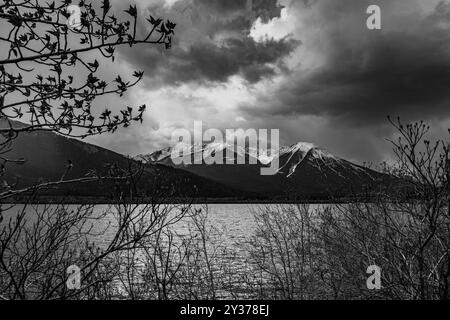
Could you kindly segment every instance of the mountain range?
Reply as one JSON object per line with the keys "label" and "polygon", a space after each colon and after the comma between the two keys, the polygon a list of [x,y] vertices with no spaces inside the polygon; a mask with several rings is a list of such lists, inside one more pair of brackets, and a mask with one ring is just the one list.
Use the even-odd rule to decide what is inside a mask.
{"label": "mountain range", "polygon": [[[256,193],[266,198],[322,198],[330,196],[338,196],[359,195],[369,191],[373,192],[385,186],[392,181],[391,177],[371,169],[358,165],[334,155],[322,148],[310,143],[300,142],[291,146],[269,151],[269,156],[264,152],[248,148],[237,148],[227,143],[213,143],[190,147],[190,154],[182,156],[190,156],[192,161],[201,153],[204,160],[202,164],[175,164],[171,157],[172,148],[166,148],[147,155],[139,155],[135,159],[149,165],[158,164],[179,169],[242,191]],[[261,168],[270,166],[272,162],[278,160],[279,168],[276,175],[269,176],[261,176]],[[217,157],[217,153],[223,156],[222,164],[206,164],[214,161],[207,161],[207,157]],[[236,165],[238,157],[244,158],[246,164]],[[227,160],[232,161],[234,165],[225,164]],[[255,164],[250,164],[252,159]]]}
{"label": "mountain range", "polygon": [[[142,173],[136,185],[137,192],[143,196],[150,197],[156,193],[167,198],[182,197],[253,200],[312,199],[326,199],[330,197],[343,197],[380,189],[390,181],[389,176],[353,163],[332,154],[325,150],[310,143],[299,143],[272,151],[272,156],[261,156],[256,149],[245,148],[231,149],[232,145],[215,143],[191,147],[193,157],[200,151],[205,158],[215,156],[223,151],[224,163],[228,154],[234,162],[239,156],[244,158],[247,164],[239,165],[213,164],[207,165],[205,160],[202,164],[186,164],[176,165],[171,158],[172,148],[166,148],[152,153],[131,158],[101,147],[90,144],[80,140],[68,138],[52,132],[39,131],[30,133],[22,133],[14,141],[11,150],[1,156],[11,159],[26,159],[24,164],[10,163],[4,164],[3,185],[18,189],[49,181],[55,181],[81,178],[95,171],[100,175],[106,175],[113,168],[143,167]],[[105,197],[112,193],[117,186],[110,181],[57,186],[44,192],[49,195],[61,195],[78,197]],[[261,169],[271,164],[277,157],[280,165],[277,174],[270,176],[261,176]]]}

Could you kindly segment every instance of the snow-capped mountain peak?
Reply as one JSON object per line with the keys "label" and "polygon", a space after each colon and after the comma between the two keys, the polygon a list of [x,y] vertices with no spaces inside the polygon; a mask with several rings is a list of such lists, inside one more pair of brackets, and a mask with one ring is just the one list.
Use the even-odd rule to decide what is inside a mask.
{"label": "snow-capped mountain peak", "polygon": [[328,158],[331,159],[338,160],[338,158],[324,149],[323,149],[319,147],[314,144],[306,142],[299,142],[289,147],[284,147],[280,149],[280,156],[288,154],[292,154],[299,153],[303,155],[303,157],[304,157],[309,154],[314,157],[322,159]]}
{"label": "snow-capped mountain peak", "polygon": [[289,147],[282,147],[280,151],[280,154],[283,154],[296,152],[301,151],[302,153],[306,153],[313,149],[317,148],[314,144],[306,142],[299,142]]}
{"label": "snow-capped mountain peak", "polygon": [[340,159],[336,157],[332,154],[325,150],[311,143],[305,142],[299,142],[289,147],[285,147],[280,149],[280,158],[283,158],[282,166],[279,171],[282,172],[286,172],[288,177],[292,176],[296,171],[299,166],[308,158],[313,159],[320,162],[319,166],[324,165],[328,165],[330,162],[335,164],[341,161]]}
{"label": "snow-capped mountain peak", "polygon": [[[252,192],[262,192],[282,194],[286,192],[296,192],[303,195],[313,195],[331,192],[356,192],[353,190],[361,190],[384,178],[381,174],[348,161],[342,158],[335,156],[326,150],[312,143],[304,142],[299,142],[288,147],[267,150],[248,146],[244,148],[228,143],[211,142],[206,144],[187,145],[185,150],[195,158],[202,155],[205,162],[197,164],[193,163],[180,165],[171,161],[172,148],[167,148],[146,156],[141,156],[141,161],[163,165],[172,166],[237,189]],[[261,176],[261,169],[268,166],[273,167],[278,166],[277,174],[273,176]],[[210,165],[210,157],[227,160],[223,165]],[[237,164],[238,156],[245,156],[245,165],[227,165],[227,163]],[[254,158],[259,161],[253,165],[249,165]],[[350,185],[352,190],[347,190]]]}
{"label": "snow-capped mountain peak", "polygon": [[172,151],[172,148],[168,147],[163,149],[162,149],[147,155],[144,155],[140,154],[133,158],[137,161],[138,161],[146,163],[158,162],[163,160],[169,157]]}
{"label": "snow-capped mountain peak", "polygon": [[[217,152],[225,152],[229,149],[242,156],[248,155],[257,159],[262,163],[266,165],[273,161],[274,158],[278,157],[287,156],[290,158],[294,157],[301,161],[308,155],[323,160],[328,159],[339,160],[339,159],[327,151],[311,143],[305,142],[299,142],[289,147],[282,147],[278,150],[267,150],[252,148],[246,148],[234,147],[230,143],[224,142],[212,142],[207,144],[197,145],[193,145],[187,146],[191,154],[203,153],[206,158]],[[148,155],[140,155],[134,158],[137,160],[145,162],[158,162],[170,158],[173,148],[168,147]]]}

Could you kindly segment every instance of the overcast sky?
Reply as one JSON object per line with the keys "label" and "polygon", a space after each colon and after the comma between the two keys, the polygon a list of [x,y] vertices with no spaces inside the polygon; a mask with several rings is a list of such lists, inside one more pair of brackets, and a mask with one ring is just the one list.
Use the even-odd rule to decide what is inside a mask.
{"label": "overcast sky", "polygon": [[[194,120],[203,120],[206,127],[225,129],[250,128],[280,129],[281,145],[288,145],[301,141],[312,142],[339,156],[358,162],[369,161],[376,163],[389,158],[389,144],[386,140],[393,133],[387,122],[386,116],[400,116],[406,120],[425,120],[432,124],[434,137],[446,137],[450,122],[450,3],[431,0],[278,0],[253,0],[252,11],[248,10],[247,0],[139,0],[138,4],[144,19],[148,14],[164,16],[177,23],[173,48],[168,51],[150,46],[121,49],[115,64],[108,66],[108,73],[129,73],[136,69],[145,71],[145,81],[131,91],[122,101],[113,96],[107,103],[114,107],[147,103],[149,107],[143,125],[136,125],[115,134],[90,138],[92,142],[125,154],[146,154],[169,145],[172,132],[177,128],[193,129]],[[367,7],[372,4],[380,5],[382,12],[382,30],[368,30],[366,26]],[[115,0],[116,10],[123,10],[126,1]]]}

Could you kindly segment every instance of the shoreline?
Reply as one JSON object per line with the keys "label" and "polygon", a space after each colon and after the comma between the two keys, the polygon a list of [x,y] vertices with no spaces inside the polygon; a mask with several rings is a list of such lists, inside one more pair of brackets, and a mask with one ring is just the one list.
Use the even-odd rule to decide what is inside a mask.
{"label": "shoreline", "polygon": [[[331,204],[345,204],[357,202],[373,202],[373,199],[365,198],[350,198],[298,199],[245,199],[223,198],[184,198],[158,199],[141,198],[137,199],[127,199],[119,203],[124,204],[149,204],[153,203],[168,204],[254,204]],[[115,200],[102,197],[37,197],[39,198],[27,199],[22,198],[12,199],[3,199],[2,204],[18,205],[31,204],[55,204],[78,205],[82,204],[93,205],[110,205],[118,202]]]}

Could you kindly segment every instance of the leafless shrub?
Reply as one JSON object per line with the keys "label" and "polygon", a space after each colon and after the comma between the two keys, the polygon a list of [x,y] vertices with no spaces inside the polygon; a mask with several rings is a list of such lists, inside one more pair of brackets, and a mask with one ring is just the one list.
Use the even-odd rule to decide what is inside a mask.
{"label": "leafless shrub", "polygon": [[[74,298],[81,299],[88,298],[92,299],[118,296],[118,292],[110,291],[116,288],[115,283],[121,269],[117,269],[113,259],[115,255],[130,255],[138,248],[142,247],[142,243],[179,221],[187,214],[189,205],[184,206],[172,205],[137,205],[120,202],[102,210],[90,205],[71,206],[67,205],[32,205],[14,206],[8,213],[0,227],[0,295],[8,299],[65,299]],[[81,267],[83,287],[79,290],[69,291],[66,286],[67,277],[66,270],[71,264]]]}
{"label": "leafless shrub", "polygon": [[[260,278],[248,280],[262,298],[305,299],[319,297],[333,299],[448,299],[450,278],[450,230],[449,143],[442,140],[433,144],[425,138],[429,129],[423,122],[404,125],[399,120],[392,123],[398,131],[398,139],[392,142],[398,162],[395,166],[385,166],[385,172],[397,177],[394,188],[378,195],[370,202],[354,200],[350,203],[322,206],[310,212],[307,208],[293,205],[287,206],[267,207],[256,214],[257,231],[250,244],[249,253],[254,262],[254,273]],[[366,283],[367,278],[366,269],[373,264],[382,269],[382,290],[368,290]]]}
{"label": "leafless shrub", "polygon": [[173,224],[167,225],[160,225],[152,236],[142,240],[136,248],[116,257],[117,266],[124,269],[118,276],[120,286],[124,289],[122,298],[141,299],[158,299],[162,300],[173,299],[217,299],[220,294],[224,294],[223,289],[224,265],[225,248],[220,244],[220,232],[209,224],[207,206],[201,209],[189,208],[187,213],[179,223],[183,226]]}
{"label": "leafless shrub", "polygon": [[251,274],[256,275],[247,283],[258,286],[259,298],[290,299],[310,299],[320,297],[321,293],[318,282],[320,266],[317,259],[319,254],[316,236],[316,228],[317,222],[314,221],[313,212],[307,205],[275,205],[261,208],[254,213],[257,226],[256,232],[249,242],[248,247]]}

